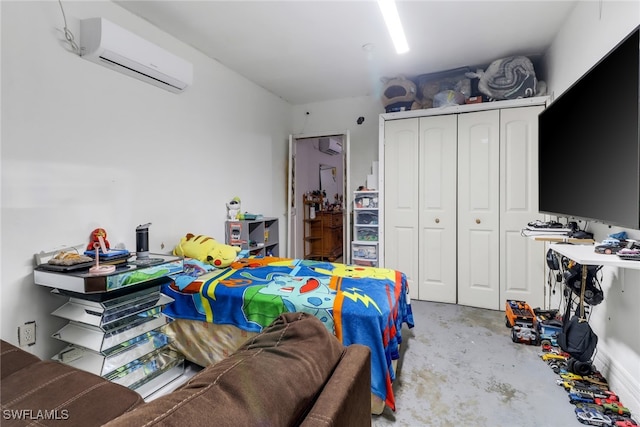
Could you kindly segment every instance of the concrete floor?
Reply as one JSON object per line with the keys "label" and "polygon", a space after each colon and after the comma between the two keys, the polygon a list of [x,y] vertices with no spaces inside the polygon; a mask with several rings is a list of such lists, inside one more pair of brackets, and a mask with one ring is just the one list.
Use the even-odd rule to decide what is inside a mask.
{"label": "concrete floor", "polygon": [[[569,403],[567,392],[555,382],[558,377],[540,358],[540,347],[513,343],[510,337],[510,329],[505,326],[504,312],[447,304],[418,301],[411,302],[416,327],[409,330],[404,327],[402,353],[394,386],[396,413],[386,408],[382,414],[372,416],[372,426],[418,427],[425,426],[443,427],[458,426],[487,427],[569,427],[582,425],[576,419],[573,405]],[[199,370],[190,365],[182,378],[151,397],[151,400],[172,390]]]}
{"label": "concrete floor", "polygon": [[505,326],[504,312],[473,308],[451,304],[412,301],[415,328],[402,332],[406,338],[395,384],[396,413],[386,409],[380,416],[372,416],[372,426],[424,426],[533,427],[550,426],[567,427],[581,425],[575,417],[573,405],[569,403],[567,392],[555,382],[558,377],[539,356],[540,347],[513,343],[510,337],[510,329]]}

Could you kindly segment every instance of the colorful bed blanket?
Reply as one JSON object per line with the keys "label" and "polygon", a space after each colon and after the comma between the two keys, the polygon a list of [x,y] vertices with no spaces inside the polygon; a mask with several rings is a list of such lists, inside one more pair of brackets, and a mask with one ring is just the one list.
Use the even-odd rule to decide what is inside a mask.
{"label": "colorful bed blanket", "polygon": [[366,345],[371,348],[372,376],[372,392],[383,400],[395,412],[392,383],[396,376],[391,362],[399,358],[399,346],[402,341],[402,324],[412,328],[414,324],[409,301],[406,277],[400,272],[388,269],[306,260],[267,257],[241,259],[225,269],[214,270],[198,276],[203,271],[199,265],[191,269],[189,261],[185,260],[186,273],[175,277],[175,283],[164,287],[163,292],[176,300],[163,310],[170,317],[205,321],[218,324],[230,324],[248,331],[259,332],[283,312],[305,312],[315,315],[345,345],[356,343]]}

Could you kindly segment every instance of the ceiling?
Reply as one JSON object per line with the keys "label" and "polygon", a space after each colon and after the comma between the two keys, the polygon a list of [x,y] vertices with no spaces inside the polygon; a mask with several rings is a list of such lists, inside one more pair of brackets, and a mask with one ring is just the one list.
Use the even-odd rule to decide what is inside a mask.
{"label": "ceiling", "polygon": [[413,76],[444,71],[467,66],[485,66],[495,59],[517,54],[529,56],[535,62],[547,49],[577,1],[547,0],[513,1],[398,1],[398,9],[411,51],[402,55],[396,55],[376,2],[371,0],[333,1],[181,1],[133,1],[123,0],[116,3],[294,105],[368,95],[379,96],[382,86],[381,77]]}

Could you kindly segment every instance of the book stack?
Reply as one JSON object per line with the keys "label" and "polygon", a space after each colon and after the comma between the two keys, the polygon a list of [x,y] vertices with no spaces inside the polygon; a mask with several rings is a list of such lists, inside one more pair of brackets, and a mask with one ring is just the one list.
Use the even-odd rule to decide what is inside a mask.
{"label": "book stack", "polygon": [[[108,264],[113,265],[126,264],[131,255],[129,251],[125,249],[109,249],[105,252],[101,251],[103,250],[98,250],[99,262],[102,264]],[[86,250],[84,253],[85,255],[95,259],[96,254],[96,250]]]}

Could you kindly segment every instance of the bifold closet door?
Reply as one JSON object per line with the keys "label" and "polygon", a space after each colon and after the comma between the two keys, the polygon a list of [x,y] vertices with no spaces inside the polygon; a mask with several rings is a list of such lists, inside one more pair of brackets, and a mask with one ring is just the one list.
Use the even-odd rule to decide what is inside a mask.
{"label": "bifold closet door", "polygon": [[407,277],[411,298],[419,298],[417,289],[418,271],[419,232],[418,228],[419,208],[418,196],[419,158],[418,152],[419,128],[419,118],[414,118],[386,121],[384,128],[384,161],[385,165],[384,174],[384,251],[385,267],[403,272]]}
{"label": "bifold closet door", "polygon": [[419,278],[417,299],[449,303],[457,303],[456,225],[457,187],[457,115],[450,115],[424,117],[420,119],[419,128],[419,225],[419,249],[418,254]]}
{"label": "bifold closet door", "polygon": [[445,115],[389,121],[385,122],[385,227],[385,266],[404,272],[407,276],[412,298],[416,299],[452,303],[456,302],[456,193],[457,120],[456,115]]}
{"label": "bifold closet door", "polygon": [[544,106],[525,107],[505,109],[501,110],[500,127],[500,162],[501,166],[500,189],[500,287],[501,302],[507,299],[525,300],[533,307],[544,307],[545,272],[545,243],[521,236],[521,230],[528,222],[545,218],[538,211],[538,116]]}
{"label": "bifold closet door", "polygon": [[500,159],[499,152],[500,110],[492,110],[460,114],[458,120],[458,303],[471,306],[496,310],[500,309],[499,246],[499,185]]}

